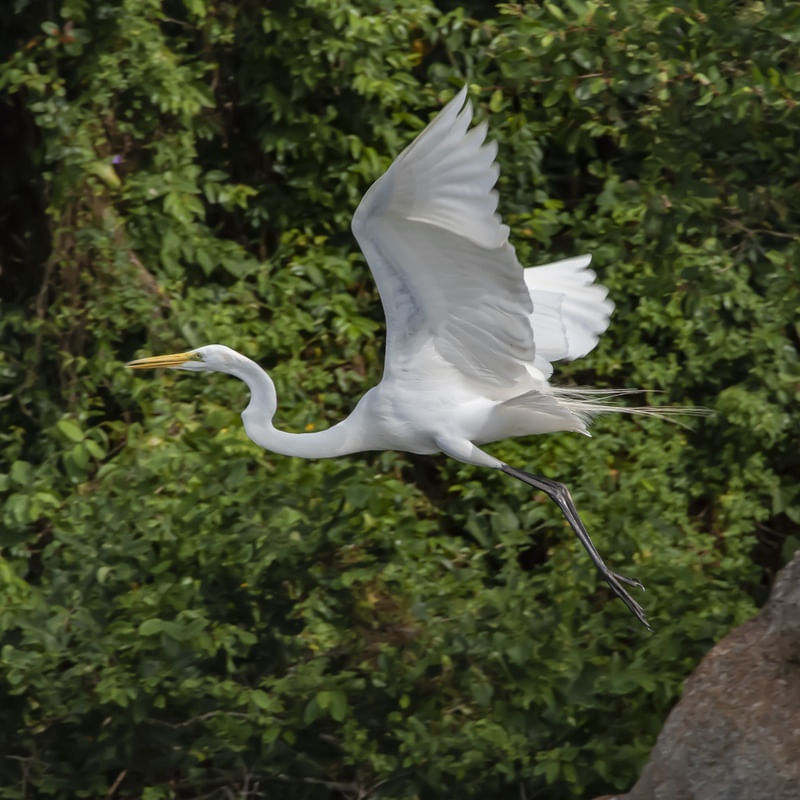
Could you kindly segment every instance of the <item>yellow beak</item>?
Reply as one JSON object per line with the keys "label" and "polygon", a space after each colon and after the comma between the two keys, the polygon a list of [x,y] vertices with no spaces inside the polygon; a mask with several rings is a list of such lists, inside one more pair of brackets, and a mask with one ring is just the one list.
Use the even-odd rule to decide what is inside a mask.
{"label": "yellow beak", "polygon": [[193,352],[178,353],[149,357],[138,359],[127,363],[126,367],[137,369],[160,368],[166,368],[178,366],[188,361],[197,360],[197,355]]}

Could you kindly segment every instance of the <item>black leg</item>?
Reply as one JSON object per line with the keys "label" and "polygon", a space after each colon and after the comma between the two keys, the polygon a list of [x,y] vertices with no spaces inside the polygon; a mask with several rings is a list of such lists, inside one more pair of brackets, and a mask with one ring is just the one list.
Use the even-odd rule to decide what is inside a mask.
{"label": "black leg", "polygon": [[622,583],[644,589],[643,585],[637,580],[614,573],[607,567],[593,543],[581,520],[567,487],[561,483],[533,475],[503,463],[502,470],[506,473],[543,492],[557,504],[598,570],[616,595],[625,603],[628,608],[648,630],[652,630],[648,622],[643,608],[634,600],[623,586]]}

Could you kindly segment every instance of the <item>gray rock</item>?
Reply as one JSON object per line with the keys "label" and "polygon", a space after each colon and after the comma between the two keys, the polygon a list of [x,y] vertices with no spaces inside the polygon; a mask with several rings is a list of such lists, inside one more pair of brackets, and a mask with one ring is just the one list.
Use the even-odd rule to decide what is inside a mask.
{"label": "gray rock", "polygon": [[681,699],[670,714],[638,782],[628,794],[606,796],[609,800],[800,800],[800,551],[777,576],[769,600],[758,615],[730,633],[710,651],[687,682]]}

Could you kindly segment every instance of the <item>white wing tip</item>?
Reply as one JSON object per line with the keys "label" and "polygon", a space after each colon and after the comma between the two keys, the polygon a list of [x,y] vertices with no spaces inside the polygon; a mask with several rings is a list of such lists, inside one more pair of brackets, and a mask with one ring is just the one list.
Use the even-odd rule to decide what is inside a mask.
{"label": "white wing tip", "polygon": [[438,113],[437,117],[449,109],[455,107],[457,108],[459,113],[462,113],[469,108],[469,114],[471,117],[471,104],[468,98],[468,85],[464,84],[460,90],[452,97]]}

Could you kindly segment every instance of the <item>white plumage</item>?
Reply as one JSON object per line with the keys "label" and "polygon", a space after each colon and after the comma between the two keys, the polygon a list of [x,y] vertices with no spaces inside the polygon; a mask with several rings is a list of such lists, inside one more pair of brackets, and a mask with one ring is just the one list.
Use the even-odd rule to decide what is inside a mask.
{"label": "white plumage", "polygon": [[599,335],[606,330],[613,307],[605,289],[594,282],[595,275],[588,267],[592,256],[584,255],[524,270],[524,278],[535,310],[530,318],[536,350],[535,365],[547,379],[553,373],[552,362],[565,359],[572,360],[586,355],[597,343]]}
{"label": "white plumage", "polygon": [[597,400],[601,392],[559,390],[548,383],[554,360],[579,358],[590,351],[608,325],[613,305],[589,268],[588,255],[523,270],[508,239],[509,231],[496,212],[497,145],[485,142],[487,127],[485,122],[469,129],[473,111],[463,88],[366,193],[354,215],[352,229],[376,280],[388,324],[383,379],[363,396],[349,417],[327,430],[299,435],[280,431],[271,424],[278,403],[273,382],[256,363],[223,345],[210,345],[185,353],[141,359],[128,364],[138,368],[161,366],[197,371],[223,371],[244,380],[251,390],[251,400],[242,415],[247,435],[260,446],[280,453],[310,458],[338,456],[365,450],[393,449],[416,453],[443,453],[467,463],[501,470],[547,493],[559,506],[610,587],[646,626],[645,613],[621,584],[642,585],[611,572],[602,561],[579,518],[565,486],[509,466],[478,447],[482,444],[514,436],[561,431],[585,432],[590,414],[613,409]]}

